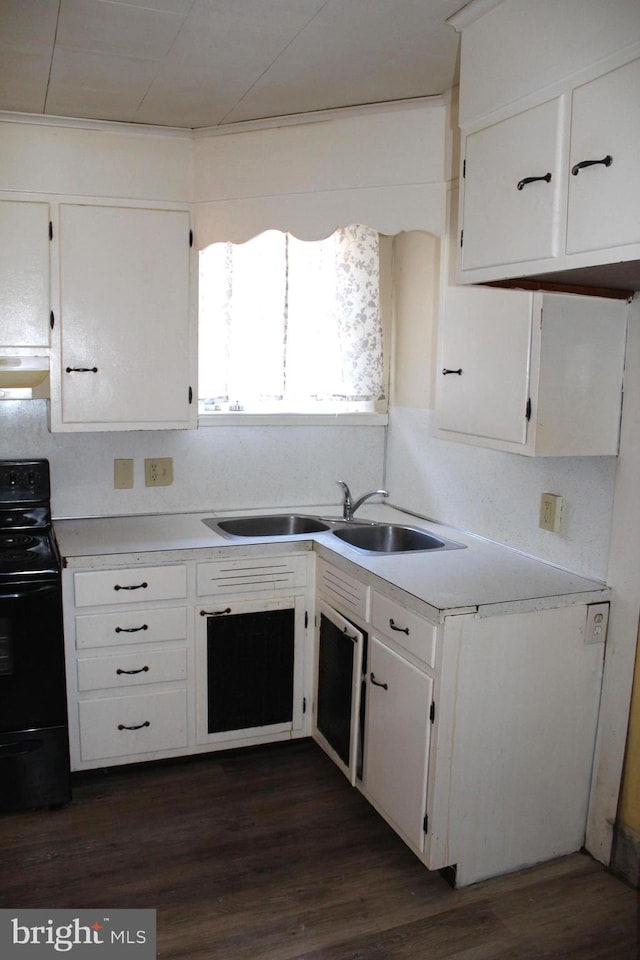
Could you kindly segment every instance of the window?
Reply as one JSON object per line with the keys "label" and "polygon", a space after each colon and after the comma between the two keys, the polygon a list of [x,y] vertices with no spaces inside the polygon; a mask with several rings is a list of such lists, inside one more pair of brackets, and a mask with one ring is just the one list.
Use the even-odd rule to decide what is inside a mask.
{"label": "window", "polygon": [[277,231],[268,231],[242,244],[216,243],[200,252],[199,375],[200,412],[333,412],[375,409],[375,403],[385,398],[379,287],[379,237],[373,229],[357,225],[338,230],[326,240],[307,242]]}

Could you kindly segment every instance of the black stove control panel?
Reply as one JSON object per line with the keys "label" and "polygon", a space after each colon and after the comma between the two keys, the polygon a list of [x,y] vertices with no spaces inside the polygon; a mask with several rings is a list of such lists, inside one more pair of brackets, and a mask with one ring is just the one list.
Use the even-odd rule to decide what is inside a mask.
{"label": "black stove control panel", "polygon": [[47,460],[0,460],[0,506],[7,505],[35,503],[48,501],[50,497],[50,485],[49,464]]}

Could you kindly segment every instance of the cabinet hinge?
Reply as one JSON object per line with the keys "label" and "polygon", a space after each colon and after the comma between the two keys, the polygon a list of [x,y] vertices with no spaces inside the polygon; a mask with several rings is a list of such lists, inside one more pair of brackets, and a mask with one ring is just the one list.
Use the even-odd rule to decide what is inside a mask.
{"label": "cabinet hinge", "polygon": [[429,815],[425,814],[423,822],[423,830],[425,834],[428,833],[428,816]]}
{"label": "cabinet hinge", "polygon": [[527,421],[530,421],[532,411],[531,398],[529,397],[527,401],[526,408],[525,417]]}
{"label": "cabinet hinge", "polygon": [[50,310],[50,319],[49,321],[50,325],[50,329],[53,330],[54,329],[55,321],[54,312]]}
{"label": "cabinet hinge", "polygon": [[430,708],[430,722],[433,724],[435,720],[435,701],[432,701]]}
{"label": "cabinet hinge", "polygon": [[191,405],[193,401],[193,391],[191,386],[190,385],[188,392],[188,403]]}
{"label": "cabinet hinge", "polygon": [[53,239],[53,225],[52,221],[49,221],[48,230],[49,241]]}
{"label": "cabinet hinge", "polygon": [[192,248],[193,246],[194,239],[193,230],[189,230],[189,247]]}

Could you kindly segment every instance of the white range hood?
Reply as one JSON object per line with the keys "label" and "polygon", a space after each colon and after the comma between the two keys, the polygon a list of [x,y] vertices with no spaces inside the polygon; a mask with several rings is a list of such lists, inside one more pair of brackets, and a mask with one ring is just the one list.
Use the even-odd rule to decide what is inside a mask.
{"label": "white range hood", "polygon": [[14,356],[0,355],[0,400],[7,399],[39,399],[49,397],[49,356]]}

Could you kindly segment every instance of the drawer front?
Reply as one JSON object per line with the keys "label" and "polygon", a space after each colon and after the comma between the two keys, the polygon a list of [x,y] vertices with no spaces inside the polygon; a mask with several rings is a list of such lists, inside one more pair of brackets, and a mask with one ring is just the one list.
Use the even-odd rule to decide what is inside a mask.
{"label": "drawer front", "polygon": [[77,572],[74,576],[75,605],[79,607],[112,604],[121,604],[186,597],[187,587],[186,565],[167,565],[169,566],[123,568],[118,570]]}
{"label": "drawer front", "polygon": [[305,588],[306,582],[307,554],[294,556],[261,557],[213,561],[197,564],[197,593],[201,596],[218,596],[231,597],[235,595],[249,596],[271,593],[275,590],[290,590]]}
{"label": "drawer front", "polygon": [[185,639],[187,627],[186,618],[186,607],[169,608],[159,609],[145,609],[120,611],[112,613],[79,615],[75,618],[76,636],[76,648],[81,649],[116,645]]}
{"label": "drawer front", "polygon": [[430,623],[414,612],[378,593],[374,592],[372,598],[372,610],[371,621],[376,632],[392,639],[402,648],[431,667],[435,667],[437,633],[438,627]]}
{"label": "drawer front", "polygon": [[185,647],[130,653],[122,653],[104,657],[82,657],[77,660],[78,690],[85,691],[106,688],[115,688],[185,679],[187,672],[187,653]]}
{"label": "drawer front", "polygon": [[318,588],[321,595],[339,610],[356,615],[364,620],[368,620],[369,587],[337,568],[321,560],[318,566]]}
{"label": "drawer front", "polygon": [[81,701],[78,705],[80,724],[80,755],[83,762],[179,748],[187,745],[187,690],[165,692],[114,698]]}

